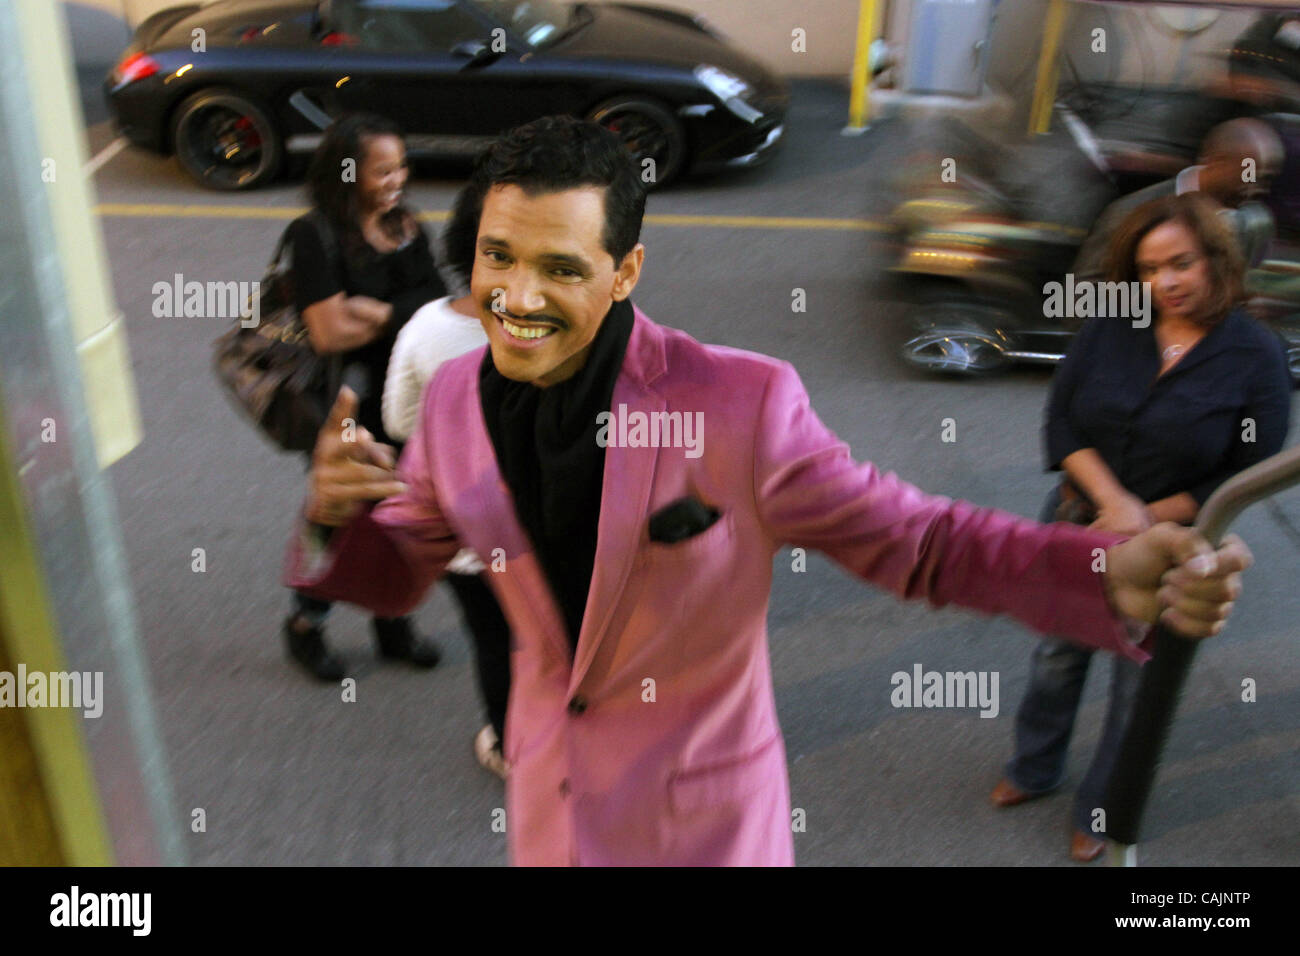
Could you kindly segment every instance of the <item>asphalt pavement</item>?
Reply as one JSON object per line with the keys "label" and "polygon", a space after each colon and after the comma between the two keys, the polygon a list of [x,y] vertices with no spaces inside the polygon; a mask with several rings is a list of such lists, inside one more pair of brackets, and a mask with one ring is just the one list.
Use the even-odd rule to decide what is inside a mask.
{"label": "asphalt pavement", "polygon": [[[257,279],[284,225],[305,205],[300,182],[239,194],[206,192],[189,181],[173,161],[128,148],[109,159],[94,176],[116,299],[126,318],[145,435],[141,445],[111,469],[165,745],[193,864],[503,864],[506,838],[491,826],[504,786],[476,765],[470,742],[482,723],[467,642],[445,587],[436,587],[417,615],[446,651],[440,667],[427,673],[375,660],[364,614],[341,606],[328,624],[332,643],[346,654],[358,683],[355,703],[306,677],[287,661],[279,631],[289,598],[279,584],[285,541],[305,484],[302,460],[275,452],[237,417],[210,372],[210,342],[225,328],[223,320],[153,317],[154,282]],[[797,82],[784,149],[764,168],[680,185],[650,197],[644,272],[633,299],[650,317],[701,339],[778,356],[795,364],[822,419],[862,458],[932,491],[1034,517],[1054,479],[1042,471],[1039,429],[1050,372],[1030,369],[979,382],[932,379],[907,370],[896,357],[898,307],[883,297],[879,279],[887,254],[880,229],[906,145],[887,122],[858,137],[842,137],[848,91],[837,83]],[[1070,795],[1088,766],[1104,712],[1109,661],[1095,660],[1061,792],[1013,810],[994,810],[987,798],[1008,756],[1034,638],[1013,621],[898,602],[813,553],[800,573],[786,551],[776,558],[769,624],[778,709],[789,755],[793,806],[804,811],[795,851],[800,865],[1066,865]],[[1154,865],[1294,865],[1300,862],[1300,667],[1296,629],[1300,492],[1248,512],[1237,525],[1258,558],[1227,633],[1202,647],[1149,812],[1142,861]],[[891,674],[924,670],[998,673],[999,710],[894,708]],[[465,169],[421,166],[407,196],[419,211],[447,211]],[[110,126],[91,111],[87,137],[92,156],[115,139]],[[671,220],[678,217],[783,217],[783,221]],[[189,832],[192,809],[206,810],[207,832]],[[945,418],[955,419],[957,441],[940,440]],[[206,572],[192,571],[192,550],[206,551]],[[807,312],[790,309],[795,289],[806,291]],[[1257,683],[1257,701],[1241,700],[1246,678]]]}

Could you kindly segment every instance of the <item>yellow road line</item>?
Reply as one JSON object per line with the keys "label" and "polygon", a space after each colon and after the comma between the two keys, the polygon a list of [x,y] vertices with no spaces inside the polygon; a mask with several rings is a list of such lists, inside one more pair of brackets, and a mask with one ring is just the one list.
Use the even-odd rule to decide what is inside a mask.
{"label": "yellow road line", "polygon": [[701,226],[743,228],[853,230],[861,231],[885,231],[891,227],[880,221],[862,219],[803,217],[782,217],[660,214],[645,216],[645,223],[653,225],[682,226]]}
{"label": "yellow road line", "polygon": [[206,204],[148,204],[100,203],[94,209],[97,215],[105,217],[182,218],[278,219],[283,220],[292,219],[307,213],[308,207],[268,206],[261,207]]}
{"label": "yellow road line", "polygon": [[[95,213],[102,217],[269,219],[288,220],[307,213],[307,207],[291,206],[252,206],[201,204],[151,204],[101,203],[95,207]],[[661,214],[645,216],[648,225],[738,228],[884,231],[889,228],[886,223],[865,219],[798,217],[783,217]],[[426,212],[418,215],[423,222],[442,222],[449,218],[450,212]]]}

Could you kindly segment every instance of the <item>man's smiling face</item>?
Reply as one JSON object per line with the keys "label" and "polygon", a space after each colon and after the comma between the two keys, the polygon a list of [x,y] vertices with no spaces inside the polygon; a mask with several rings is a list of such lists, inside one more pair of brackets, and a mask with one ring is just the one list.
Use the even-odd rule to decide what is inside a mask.
{"label": "man's smiling face", "polygon": [[601,243],[605,222],[604,187],[588,186],[529,196],[521,187],[512,184],[493,186],[484,197],[470,290],[478,305],[497,371],[505,377],[546,388],[573,376],[585,363],[592,342],[613,302],[627,299],[636,283],[645,251],[640,243],[617,265]]}

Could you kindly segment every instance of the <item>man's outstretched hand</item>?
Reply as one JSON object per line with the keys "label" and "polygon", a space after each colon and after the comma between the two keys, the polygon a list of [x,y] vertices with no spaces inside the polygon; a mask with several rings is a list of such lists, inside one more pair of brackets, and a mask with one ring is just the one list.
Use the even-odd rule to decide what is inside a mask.
{"label": "man's outstretched hand", "polygon": [[368,430],[356,424],[358,398],[351,389],[345,386],[340,391],[319,434],[313,454],[313,463],[309,478],[309,495],[305,510],[306,517],[313,523],[333,527],[345,525],[361,511],[365,502],[379,500],[406,491],[406,486],[395,478],[395,456],[392,447],[377,442]]}
{"label": "man's outstretched hand", "polygon": [[1105,579],[1111,602],[1119,612],[1131,618],[1153,624],[1157,622],[1186,637],[1201,638],[1217,634],[1222,629],[1241,590],[1241,573],[1254,562],[1250,551],[1237,535],[1228,535],[1216,552],[1196,530],[1165,521],[1107,550]]}

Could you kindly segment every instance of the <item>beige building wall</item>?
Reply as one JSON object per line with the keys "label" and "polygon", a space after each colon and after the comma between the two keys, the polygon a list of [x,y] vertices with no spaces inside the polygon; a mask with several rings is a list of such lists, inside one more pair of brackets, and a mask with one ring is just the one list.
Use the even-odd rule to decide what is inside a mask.
{"label": "beige building wall", "polygon": [[[859,4],[857,0],[664,0],[663,5],[701,13],[732,41],[782,74],[793,76],[847,76],[851,68]],[[113,29],[107,15],[133,27],[155,11],[177,5],[177,0],[64,0],[65,7],[74,8],[73,17],[98,24],[89,30],[78,31],[74,23],[74,33],[99,33],[101,37],[77,36],[78,60],[84,60],[83,46],[122,48],[125,43],[125,28]],[[804,52],[795,52],[795,30],[803,30]]]}
{"label": "beige building wall", "polygon": [[[1061,75],[1063,83],[1071,77],[1066,57],[1082,79],[1139,86],[1173,86],[1202,85],[1223,72],[1223,54],[1258,15],[1255,11],[1159,4],[1128,5],[1079,3],[1070,3],[1061,46]],[[1033,82],[1047,5],[1046,0],[1004,0],[999,6],[993,37],[989,81],[1011,92]],[[1104,30],[1105,52],[1093,51],[1093,30]]]}

